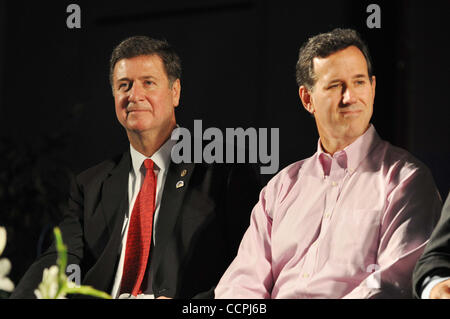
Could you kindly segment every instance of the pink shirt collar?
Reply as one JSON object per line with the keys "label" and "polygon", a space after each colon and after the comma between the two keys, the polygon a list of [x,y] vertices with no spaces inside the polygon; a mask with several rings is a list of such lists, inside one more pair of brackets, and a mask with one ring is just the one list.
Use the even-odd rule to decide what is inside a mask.
{"label": "pink shirt collar", "polygon": [[366,131],[366,132],[359,137],[351,144],[342,150],[337,152],[332,156],[324,151],[321,145],[320,137],[317,146],[317,158],[321,164],[322,170],[320,173],[326,176],[329,175],[333,159],[335,159],[340,167],[351,173],[356,170],[359,165],[381,140],[374,127],[371,123]]}

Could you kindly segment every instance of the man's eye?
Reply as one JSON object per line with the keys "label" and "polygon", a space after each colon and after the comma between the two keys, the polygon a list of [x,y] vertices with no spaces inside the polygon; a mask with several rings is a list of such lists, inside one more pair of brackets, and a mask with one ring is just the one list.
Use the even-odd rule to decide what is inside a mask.
{"label": "man's eye", "polygon": [[356,84],[359,85],[364,85],[365,83],[365,81],[361,80],[360,81],[356,81]]}
{"label": "man's eye", "polygon": [[124,90],[125,88],[125,91],[128,87],[128,83],[120,83],[118,87],[119,90]]}
{"label": "man's eye", "polygon": [[332,89],[337,88],[341,86],[341,84],[334,84],[330,86],[329,85],[328,89]]}
{"label": "man's eye", "polygon": [[153,84],[153,82],[149,80],[147,80],[144,82],[146,86],[149,86]]}

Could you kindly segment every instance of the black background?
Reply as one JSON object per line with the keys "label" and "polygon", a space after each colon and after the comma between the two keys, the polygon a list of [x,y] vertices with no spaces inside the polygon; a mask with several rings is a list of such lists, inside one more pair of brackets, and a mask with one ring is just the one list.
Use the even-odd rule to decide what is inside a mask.
{"label": "black background", "polygon": [[[57,222],[67,199],[69,177],[103,160],[121,152],[128,147],[127,137],[115,117],[113,99],[108,79],[109,59],[113,47],[126,37],[138,34],[167,39],[182,57],[183,69],[181,102],[176,114],[178,124],[192,129],[194,119],[202,119],[204,128],[249,127],[280,128],[280,169],[293,162],[310,156],[315,152],[318,136],[314,121],[301,106],[295,81],[295,66],[299,47],[310,36],[339,27],[355,28],[368,44],[373,59],[377,85],[373,122],[382,138],[408,150],[430,168],[442,196],[446,198],[449,188],[449,110],[450,71],[449,52],[448,1],[376,1],[381,8],[381,29],[368,29],[366,7],[374,1],[299,1],[240,0],[142,1],[0,1],[0,139],[0,224],[8,229],[8,244],[4,254],[13,264],[11,277],[16,283],[33,260],[45,246],[50,227]],[[81,29],[70,29],[66,27],[67,7],[71,2],[81,6]],[[265,183],[272,176],[262,176]]]}

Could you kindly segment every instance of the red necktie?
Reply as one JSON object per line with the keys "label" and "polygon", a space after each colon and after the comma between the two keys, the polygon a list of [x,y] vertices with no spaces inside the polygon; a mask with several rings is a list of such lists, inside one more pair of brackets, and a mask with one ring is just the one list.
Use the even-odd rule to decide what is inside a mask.
{"label": "red necktie", "polygon": [[121,293],[130,293],[135,296],[142,293],[141,285],[145,274],[150,250],[152,236],[153,216],[155,208],[156,178],[153,169],[154,162],[150,159],[146,159],[143,164],[146,168],[146,173],[143,184],[137,197],[133,208],[127,237],[125,259],[121,283]]}

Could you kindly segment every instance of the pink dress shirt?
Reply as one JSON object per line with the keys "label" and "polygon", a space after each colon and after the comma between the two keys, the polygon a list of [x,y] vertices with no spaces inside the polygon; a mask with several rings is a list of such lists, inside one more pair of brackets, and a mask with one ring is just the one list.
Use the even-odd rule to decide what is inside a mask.
{"label": "pink dress shirt", "polygon": [[261,192],[259,201],[252,211],[251,223],[244,236],[236,257],[221,279],[215,291],[215,298],[411,298],[412,272],[415,264],[422,253],[440,214],[441,200],[429,170],[409,153],[380,139],[374,128],[371,124],[369,129],[353,143],[332,156],[322,151],[319,139],[317,152],[311,157],[288,166],[276,175]]}

